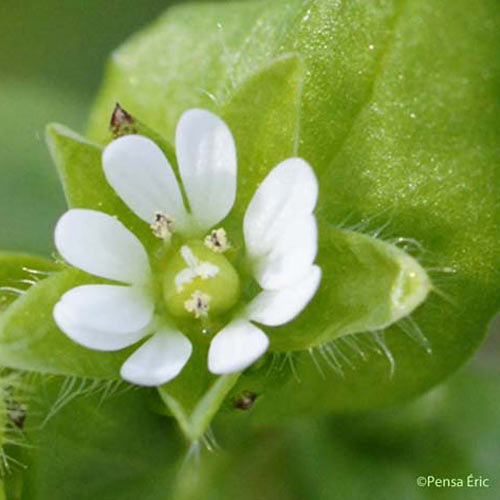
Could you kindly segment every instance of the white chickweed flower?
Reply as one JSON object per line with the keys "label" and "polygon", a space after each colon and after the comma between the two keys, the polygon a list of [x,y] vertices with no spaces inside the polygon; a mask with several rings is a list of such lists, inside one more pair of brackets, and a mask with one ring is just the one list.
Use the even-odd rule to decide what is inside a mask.
{"label": "white chickweed flower", "polygon": [[[232,135],[226,124],[210,111],[192,109],[183,114],[177,126],[175,143],[180,175],[189,205],[187,210],[173,170],[160,148],[148,138],[137,135],[126,135],[111,142],[104,150],[102,160],[105,175],[109,183],[129,208],[152,228],[155,235],[166,241],[163,256],[148,255],[141,242],[115,217],[93,210],[72,208],[60,218],[55,230],[55,243],[59,252],[68,263],[90,274],[109,280],[115,283],[78,286],[65,293],[53,309],[53,316],[60,329],[69,337],[87,348],[105,351],[119,350],[144,340],[143,344],[122,364],[121,375],[125,380],[139,385],[154,386],[164,384],[179,374],[189,359],[197,339],[183,334],[176,326],[177,320],[198,322],[201,337],[206,330],[202,323],[223,314],[233,318],[211,340],[208,357],[208,369],[216,375],[242,371],[259,358],[268,348],[269,338],[257,324],[273,327],[289,322],[303,310],[317,291],[321,278],[320,268],[314,264],[318,244],[316,220],[314,214],[318,191],[317,180],[310,166],[301,158],[289,158],[274,168],[259,186],[248,207],[243,222],[246,257],[261,291],[247,304],[240,304],[241,283],[238,271],[223,253],[229,247],[228,236],[222,227],[214,229],[229,213],[235,201],[237,172],[236,151]],[[163,259],[160,267],[155,259]],[[176,244],[171,237],[174,231]]]}

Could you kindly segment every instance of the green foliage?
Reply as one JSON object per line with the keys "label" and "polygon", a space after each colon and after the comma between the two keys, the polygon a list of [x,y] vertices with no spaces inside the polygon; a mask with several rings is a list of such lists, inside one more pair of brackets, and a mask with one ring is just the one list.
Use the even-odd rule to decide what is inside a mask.
{"label": "green foliage", "polygon": [[[111,3],[103,4],[102,0],[88,0],[83,4],[77,0],[69,0],[63,4],[58,0],[47,0],[41,4],[38,0],[28,0],[21,2],[6,1],[0,4],[0,73],[4,76],[15,77],[18,86],[23,81],[34,79],[40,84],[43,82],[55,87],[59,96],[64,91],[60,87],[72,88],[76,93],[73,103],[64,102],[66,115],[72,107],[79,107],[83,111],[92,97],[100,78],[100,66],[111,50],[134,30],[151,21],[172,2],[168,0],[144,0],[139,4],[134,0],[122,0],[119,4]],[[64,117],[52,115],[42,117],[42,109],[35,108],[36,115],[46,120],[62,119]],[[61,103],[55,98],[53,105],[57,109]],[[110,23],[110,18],[119,21]],[[85,119],[82,114],[78,120]],[[16,103],[22,105],[22,100]]]}
{"label": "green foliage", "polygon": [[[495,401],[498,390],[498,373],[476,372],[470,370],[455,377],[450,382],[409,405],[381,412],[319,419],[308,419],[261,430],[246,436],[225,433],[222,425],[214,430],[222,440],[221,445],[231,452],[230,457],[209,457],[204,464],[206,468],[196,489],[189,490],[182,500],[195,499],[200,491],[210,491],[209,500],[237,497],[244,499],[260,498],[264,500],[278,498],[287,500],[305,498],[325,500],[371,498],[376,499],[407,498],[416,499],[442,498],[451,500],[479,498],[494,499],[498,493],[494,484],[496,474],[498,430],[496,424],[499,408]],[[469,474],[490,478],[490,488],[475,489],[463,488],[419,488],[416,484],[417,477],[425,476],[466,478]],[[247,428],[241,421],[241,428]]]}
{"label": "green foliage", "polygon": [[45,258],[33,255],[10,252],[0,252],[0,312],[6,309],[12,302],[40,280],[52,274],[58,269],[58,265],[51,261]]}
{"label": "green foliage", "polygon": [[[482,340],[489,321],[498,308],[498,170],[495,164],[499,113],[495,82],[498,77],[497,49],[498,39],[494,26],[499,14],[493,1],[448,1],[439,3],[414,1],[355,2],[282,0],[274,2],[252,2],[180,6],[169,10],[155,25],[134,37],[114,54],[91,120],[89,134],[96,142],[107,138],[106,120],[116,101],[172,142],[177,119],[187,107],[208,107],[224,116],[236,137],[240,171],[237,212],[240,216],[255,186],[278,161],[294,153],[304,156],[319,174],[321,191],[318,214],[323,229],[345,225],[369,230],[384,226],[387,239],[406,238],[420,247],[419,261],[429,270],[436,291],[412,317],[411,334],[427,336],[432,350],[431,356],[396,327],[389,328],[385,338],[397,364],[391,380],[385,358],[373,355],[365,362],[350,354],[356,370],[348,369],[343,380],[329,373],[324,381],[306,354],[298,356],[296,364],[301,385],[290,379],[288,389],[281,388],[256,406],[255,414],[280,416],[298,411],[365,408],[408,398],[436,384],[467,359]],[[320,241],[324,261],[339,259],[333,248],[325,251],[325,229]],[[252,375],[241,377],[238,387],[252,389]]]}
{"label": "green foliage", "polygon": [[[36,395],[31,402],[26,427],[31,436],[34,447],[28,458],[22,499],[51,500],[65,499],[82,500],[93,498],[101,500],[163,499],[173,486],[183,448],[175,429],[174,421],[150,412],[147,401],[147,391],[116,389],[106,396],[104,387],[97,386],[85,394],[75,398],[83,388],[78,380],[69,391],[68,381],[60,378],[42,379],[31,388]],[[45,421],[46,417],[58,402],[62,406],[51,419]],[[69,397],[64,405],[64,396]]]}
{"label": "green foliage", "polygon": [[62,3],[58,0],[26,0],[22,2],[8,1],[0,2],[0,176],[0,248],[48,254],[53,250],[51,231],[55,222],[64,209],[64,199],[43,138],[45,125],[50,121],[59,121],[80,130],[86,120],[88,110],[101,78],[101,67],[110,52],[133,31],[151,21],[170,3],[166,0],[123,0],[118,3],[104,3],[100,0],[88,0],[84,3],[74,0]]}
{"label": "green foliage", "polygon": [[[3,384],[3,380],[0,378],[0,460],[3,456],[3,448],[5,444],[5,435],[7,424],[8,417],[7,414],[7,408],[6,404]],[[2,480],[4,475],[4,463],[0,467],[0,499],[2,499],[3,489],[3,484]],[[3,379],[3,374],[0,375]]]}
{"label": "green foliage", "polygon": [[[166,385],[159,388],[159,392],[162,399],[166,406],[177,420],[185,436],[193,443],[198,442],[204,435],[227,395],[233,387],[239,376],[238,373],[218,377],[198,399],[193,397],[193,393],[200,384],[200,377],[194,377],[191,386],[191,391],[187,390],[186,375],[181,380],[183,381],[172,386]],[[185,404],[186,400],[195,401],[190,407]],[[201,377],[202,381],[208,377],[202,375]],[[201,366],[204,366],[203,360]]]}
{"label": "green foliage", "polygon": [[52,309],[66,291],[81,284],[98,282],[99,280],[74,269],[68,269],[57,273],[31,288],[0,316],[0,329],[1,333],[0,365],[18,369],[53,374],[61,374],[108,379],[117,377],[120,367],[130,350],[104,354],[81,347],[70,339],[58,329],[52,316]]}
{"label": "green foliage", "polygon": [[[172,9],[153,26],[132,39],[114,54],[90,123],[90,142],[57,125],[49,127],[47,136],[70,205],[97,209],[116,215],[152,249],[148,227],[131,214],[106,183],[100,167],[100,145],[110,139],[108,123],[116,102],[149,127],[142,133],[165,136],[162,146],[170,152],[176,121],[188,107],[206,107],[222,115],[234,133],[238,151],[239,173],[237,202],[226,224],[241,244],[241,218],[254,190],[274,165],[293,154],[303,156],[316,169],[321,189],[317,212],[320,229],[319,261],[324,273],[321,289],[307,310],[292,324],[268,330],[274,351],[301,351],[293,355],[297,380],[270,368],[271,359],[265,359],[238,379],[227,400],[246,392],[260,396],[248,419],[258,422],[281,419],[303,413],[367,409],[414,397],[449,375],[475,351],[498,304],[498,172],[493,161],[498,140],[494,80],[498,72],[491,62],[495,57],[492,3],[475,1],[475,16],[469,16],[470,3],[447,1],[439,5],[415,1],[354,2],[281,0],[181,6]],[[89,279],[82,274],[67,270],[33,288],[4,314],[0,327],[0,362],[17,368],[113,379],[128,351],[112,354],[91,352],[78,347],[58,332],[51,318],[51,309],[62,292]],[[206,367],[201,347],[194,373],[189,367],[165,393],[180,403],[184,418],[190,421],[212,385],[210,377],[200,376],[193,385],[193,374]],[[386,329],[387,345],[396,363],[393,377],[386,359],[360,346],[352,350],[343,342],[347,334]],[[339,355],[343,379],[330,372],[314,347]],[[405,323],[396,324],[424,300],[431,286],[423,268],[428,268],[434,292]],[[391,243],[400,241],[417,254],[419,263]],[[385,226],[384,241],[368,234]],[[403,334],[402,326],[425,347]],[[387,349],[380,340],[378,350]]]}
{"label": "green foliage", "polygon": [[469,473],[494,480],[497,470],[498,414],[498,373],[476,372],[470,370],[457,376],[447,385],[406,406],[366,415],[303,420],[264,429],[256,429],[240,424],[236,433],[233,422],[220,421],[213,430],[224,452],[203,453],[199,463],[193,458],[181,466],[185,459],[173,422],[149,412],[146,390],[119,392],[105,397],[99,388],[87,395],[72,398],[44,424],[44,419],[69,386],[57,378],[36,385],[26,423],[33,445],[24,478],[23,499],[56,500],[97,498],[104,500],[143,498],[149,500],[181,500],[270,499],[352,500],[362,498],[382,499],[403,497],[421,500],[437,497],[446,499],[475,498],[495,499],[497,495],[495,486],[479,490],[417,488],[416,477],[429,474],[438,477],[466,477]]}
{"label": "green foliage", "polygon": [[144,245],[155,241],[148,226],[127,209],[105,179],[101,164],[102,147],[94,144],[63,126],[56,124],[52,124],[47,127],[46,134],[46,139],[54,161],[57,167],[69,208],[86,208],[101,211],[114,216],[119,215],[122,222],[141,239]]}
{"label": "green foliage", "polygon": [[[308,309],[292,324],[268,330],[274,351],[296,350],[291,356],[269,354],[240,376],[216,378],[206,371],[206,344],[200,345],[182,375],[156,392],[122,385],[123,393],[105,396],[117,379],[119,367],[134,348],[115,353],[94,352],[78,346],[58,330],[52,319],[52,308],[63,293],[73,286],[100,280],[27,254],[0,253],[0,287],[26,288],[21,297],[4,290],[0,294],[0,364],[48,374],[66,374],[72,378],[44,377],[33,381],[25,430],[32,447],[7,451],[27,467],[4,477],[8,500],[120,499],[179,500],[240,498],[332,500],[366,498],[469,498],[479,491],[418,489],[414,484],[417,476],[464,477],[469,473],[494,478],[497,472],[498,375],[466,373],[407,407],[373,413],[298,420],[298,416],[369,410],[413,398],[448,376],[475,351],[499,303],[498,130],[498,9],[495,0],[383,0],[378,2],[329,0],[274,0],[183,5],[169,10],[158,22],[126,43],[111,59],[106,80],[91,117],[88,140],[57,124],[47,128],[47,139],[70,206],[94,208],[118,216],[152,250],[154,243],[146,226],[129,211],[106,184],[100,165],[101,146],[110,140],[108,121],[117,100],[136,118],[137,131],[158,140],[171,161],[175,123],[185,109],[197,106],[214,110],[229,123],[237,142],[239,170],[238,198],[226,225],[241,245],[241,218],[258,184],[276,163],[292,155],[304,156],[317,170],[321,191],[317,214],[320,227],[319,263],[324,273],[322,288]],[[41,131],[40,116],[78,122],[85,99],[67,90],[50,91],[44,86],[5,81],[0,86],[2,97],[2,180],[0,192],[0,239],[3,247],[50,252],[53,223],[64,206],[34,130]],[[23,73],[30,59],[56,73],[71,73],[70,80],[87,94],[97,55],[94,49],[65,69],[56,48],[81,44],[82,18],[108,26],[114,7],[99,13],[87,4],[76,24],[57,21],[67,7],[50,9],[45,2],[43,11],[65,29],[53,37],[45,57],[15,41],[8,16],[0,15],[1,38],[10,41],[0,55],[0,66]],[[194,474],[183,462],[185,449],[168,414],[175,416],[189,442],[202,437],[220,405],[222,409],[213,427],[226,453],[205,456]],[[34,16],[26,36],[47,27],[48,18]],[[120,29],[124,34],[132,12],[120,5]],[[431,290],[430,296],[410,317],[398,322]],[[0,446],[6,416],[0,399]],[[496,499],[496,488],[480,491],[480,497]],[[384,336],[355,334],[385,328]],[[240,409],[246,397],[252,401],[247,412]],[[404,298],[403,310],[396,308],[398,296]],[[21,7],[8,4],[6,10],[18,12]],[[42,280],[34,286],[20,280]],[[0,500],[5,497],[0,478]]]}
{"label": "green foliage", "polygon": [[303,313],[290,324],[268,330],[272,343],[272,348],[279,351],[296,350],[305,350],[322,345],[332,340],[349,334],[381,330],[409,314],[426,299],[430,286],[428,277],[417,261],[395,246],[366,235],[320,224],[320,248],[317,261],[323,271],[322,284],[315,298]]}
{"label": "green foliage", "polygon": [[[345,334],[381,329],[412,311],[425,297],[429,289],[426,274],[413,259],[395,247],[371,237],[322,224],[320,233],[321,247],[318,260],[323,270],[323,286],[312,304],[299,320],[280,328],[267,329],[274,350],[304,350]],[[30,291],[13,307],[8,310],[0,324],[2,350],[0,360],[4,365],[20,369],[97,378],[119,378],[119,368],[133,348],[116,353],[95,352],[78,346],[58,330],[52,318],[52,309],[63,293],[74,286],[99,280],[77,271],[67,270],[52,277]],[[59,171],[69,206],[97,209],[118,217],[147,243],[151,241],[150,229],[128,210],[106,182],[101,167],[101,148],[59,125],[51,125],[47,131],[49,146]],[[179,419],[187,435],[197,439],[206,428],[218,407],[237,379],[229,377],[229,383],[217,382],[206,370],[206,345],[195,345],[196,354],[180,377],[163,389],[163,397],[170,409]],[[262,176],[261,171],[250,168],[248,172],[242,171],[239,195],[246,203],[239,202],[231,218],[237,233],[241,233],[242,205],[246,205]],[[295,75],[297,67],[295,59],[285,59],[267,70],[257,82],[287,81],[287,74]],[[274,373],[265,385],[279,388],[283,375]],[[261,376],[257,373],[245,378],[245,384],[255,384],[262,385]],[[255,83],[250,83],[245,90],[253,88]],[[333,250],[337,258],[330,258]]]}

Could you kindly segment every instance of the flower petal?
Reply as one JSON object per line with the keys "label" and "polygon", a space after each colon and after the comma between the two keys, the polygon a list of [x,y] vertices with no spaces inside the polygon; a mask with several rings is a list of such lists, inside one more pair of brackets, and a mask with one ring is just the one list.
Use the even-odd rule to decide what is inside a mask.
{"label": "flower petal", "polygon": [[244,370],[261,356],[267,349],[269,344],[269,340],[262,330],[253,325],[245,319],[239,319],[232,322],[222,330],[212,339],[209,350],[208,357],[208,365],[209,371],[215,374],[227,374]]}
{"label": "flower petal", "polygon": [[279,290],[266,290],[257,295],[247,307],[246,312],[248,319],[255,321],[268,326],[276,326],[284,324],[295,318],[308,304],[315,294],[319,286],[321,279],[321,269],[317,266],[311,266],[304,279],[290,287]]}
{"label": "flower petal", "polygon": [[148,281],[150,277],[150,268],[147,255],[140,241],[122,224],[116,219],[106,214],[97,211],[84,209],[71,209],[60,218],[55,228],[55,245],[62,256],[68,263],[89,273],[105,278],[131,284],[142,284]]}
{"label": "flower petal", "polygon": [[103,151],[102,162],[105,175],[109,183],[127,206],[143,220],[148,223],[152,223],[157,212],[171,216],[174,220],[176,228],[181,229],[186,222],[186,212],[177,180],[171,167],[163,152],[152,140],[140,135],[127,135],[111,142]]}
{"label": "flower petal", "polygon": [[178,123],[176,133],[176,152],[181,176],[189,201],[192,214],[199,226],[200,230],[207,230],[221,220],[228,214],[234,203],[236,191],[237,162],[235,145],[231,132],[225,123],[217,116],[209,111],[198,109],[192,109],[183,114]]}
{"label": "flower petal", "polygon": [[132,383],[145,386],[158,386],[164,384],[178,375],[187,362],[191,355],[192,351],[192,346],[190,341],[182,334],[176,330],[162,329],[146,342],[133,354],[128,359],[122,366],[121,373],[122,378]]}
{"label": "flower petal", "polygon": [[127,286],[103,285],[83,285],[72,289],[65,293],[60,300],[59,306],[68,317],[72,318],[76,323],[89,329],[113,333],[127,333],[143,329],[151,320],[154,308],[154,304],[152,300],[143,289]]}
{"label": "flower petal", "polygon": [[53,309],[53,317],[58,327],[71,339],[81,345],[90,349],[102,351],[113,351],[122,349],[135,343],[144,337],[146,333],[142,330],[128,333],[111,333],[93,329],[81,324],[71,317],[62,302],[58,302]]}
{"label": "flower petal", "polygon": [[254,265],[255,278],[263,289],[275,290],[291,286],[305,276],[309,272],[317,253],[318,243],[316,219],[314,215],[310,214],[300,217],[283,229],[273,248],[266,254],[255,260]]}
{"label": "flower petal", "polygon": [[282,235],[285,228],[300,218],[313,212],[317,200],[318,190],[318,184],[312,168],[303,160],[299,158],[290,158],[277,165],[267,176],[254,195],[247,209],[244,219],[244,233],[247,250],[251,257],[257,257],[263,255],[272,250]]}

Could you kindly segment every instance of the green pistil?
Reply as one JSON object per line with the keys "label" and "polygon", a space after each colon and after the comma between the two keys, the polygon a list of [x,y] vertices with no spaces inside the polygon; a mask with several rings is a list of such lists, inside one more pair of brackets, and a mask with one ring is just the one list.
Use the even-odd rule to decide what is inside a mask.
{"label": "green pistil", "polygon": [[223,255],[208,248],[200,241],[190,241],[182,246],[178,252],[168,260],[163,279],[163,294],[167,311],[174,316],[198,318],[216,315],[227,311],[237,303],[240,293],[240,279],[235,269]]}

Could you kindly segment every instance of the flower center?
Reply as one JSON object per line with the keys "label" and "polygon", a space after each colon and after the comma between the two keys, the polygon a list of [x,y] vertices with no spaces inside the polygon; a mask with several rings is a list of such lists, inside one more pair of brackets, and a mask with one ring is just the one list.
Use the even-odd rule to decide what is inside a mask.
{"label": "flower center", "polygon": [[163,294],[167,310],[176,317],[191,317],[200,318],[225,312],[235,305],[239,297],[240,291],[240,282],[238,274],[227,258],[220,253],[210,249],[202,241],[190,241],[182,246],[178,252],[169,259],[163,278]]}

